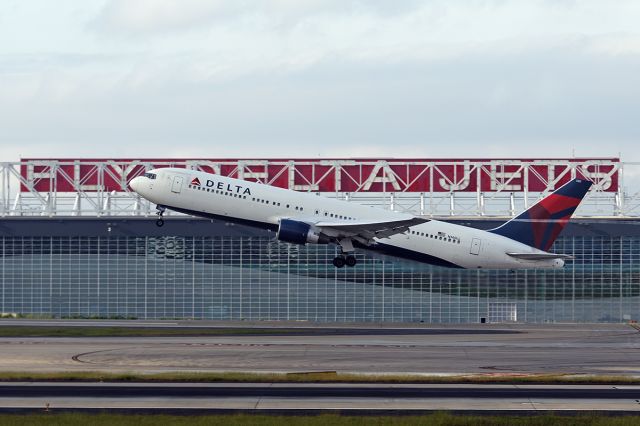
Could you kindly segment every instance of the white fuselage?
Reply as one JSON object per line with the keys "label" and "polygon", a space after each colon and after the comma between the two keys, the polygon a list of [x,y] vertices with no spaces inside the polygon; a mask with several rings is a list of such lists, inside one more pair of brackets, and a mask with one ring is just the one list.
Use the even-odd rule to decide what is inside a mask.
{"label": "white fuselage", "polygon": [[[221,218],[230,222],[242,223],[262,228],[276,230],[281,219],[292,219],[306,222],[400,220],[408,218],[407,214],[362,205],[352,202],[323,197],[314,193],[299,192],[198,171],[173,168],[163,168],[152,171],[156,178],[137,177],[134,190],[149,201],[168,208],[199,216]],[[361,247],[397,257],[415,260],[420,262],[454,267],[492,269],[556,268],[564,266],[562,259],[527,260],[514,258],[506,254],[512,252],[525,253],[542,253],[540,250],[502,236],[477,229],[434,220],[413,227],[407,232],[376,240],[376,244],[369,247]],[[200,185],[190,184],[197,178]]]}

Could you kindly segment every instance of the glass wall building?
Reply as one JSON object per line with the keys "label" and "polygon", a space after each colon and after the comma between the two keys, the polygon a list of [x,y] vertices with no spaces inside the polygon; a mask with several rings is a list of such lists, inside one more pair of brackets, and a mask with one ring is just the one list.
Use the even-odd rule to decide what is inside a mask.
{"label": "glass wall building", "polygon": [[[580,219],[572,221],[551,250],[576,257],[560,270],[529,270],[513,271],[447,269],[358,253],[358,265],[354,268],[335,269],[330,262],[336,251],[334,246],[296,246],[277,242],[273,233],[220,222],[181,217],[169,219],[163,228],[157,228],[151,218],[0,218],[0,308],[3,313],[30,316],[60,317],[164,319],[271,320],[298,320],[328,322],[416,322],[444,323],[517,321],[522,322],[620,322],[640,317],[640,219]],[[472,227],[491,228],[500,223],[488,220],[458,221]]]}

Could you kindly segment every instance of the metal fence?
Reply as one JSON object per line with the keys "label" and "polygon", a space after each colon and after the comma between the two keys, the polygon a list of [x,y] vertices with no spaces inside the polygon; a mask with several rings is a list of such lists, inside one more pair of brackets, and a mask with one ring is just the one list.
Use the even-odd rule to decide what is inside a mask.
{"label": "metal fence", "polygon": [[[640,221],[584,219],[570,225],[554,245],[554,251],[572,255],[575,259],[560,270],[469,270],[441,268],[374,257],[359,252],[357,267],[337,270],[331,264],[336,248],[322,245],[297,246],[277,242],[269,232],[216,222],[175,218],[160,233],[151,219],[32,219],[0,218],[0,263],[0,307],[3,312],[30,316],[162,319],[175,318],[238,320],[377,321],[453,323],[488,321],[551,322],[615,322],[640,319]],[[486,225],[485,220],[477,220],[475,225]]]}

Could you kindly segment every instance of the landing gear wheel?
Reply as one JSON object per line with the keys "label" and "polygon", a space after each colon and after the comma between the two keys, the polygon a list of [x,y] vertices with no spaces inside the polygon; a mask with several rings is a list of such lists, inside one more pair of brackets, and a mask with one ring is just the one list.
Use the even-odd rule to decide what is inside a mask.
{"label": "landing gear wheel", "polygon": [[345,262],[348,267],[353,267],[355,266],[357,262],[356,257],[352,255],[348,255],[345,259]]}
{"label": "landing gear wheel", "polygon": [[158,205],[156,207],[158,218],[156,221],[156,225],[159,227],[161,227],[164,225],[163,214],[165,210],[165,207]]}
{"label": "landing gear wheel", "polygon": [[341,256],[338,256],[333,259],[333,265],[337,268],[341,268],[345,266],[345,258]]}

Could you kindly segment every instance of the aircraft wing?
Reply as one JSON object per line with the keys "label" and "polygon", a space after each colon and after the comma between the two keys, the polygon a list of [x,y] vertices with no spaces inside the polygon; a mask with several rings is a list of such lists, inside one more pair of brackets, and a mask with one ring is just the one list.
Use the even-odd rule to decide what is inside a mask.
{"label": "aircraft wing", "polygon": [[322,221],[312,224],[323,233],[332,237],[339,238],[353,238],[369,244],[375,238],[387,238],[393,235],[406,232],[411,226],[415,226],[429,221],[429,219],[415,217],[411,217],[407,219],[387,221],[360,221],[356,222],[350,221]]}
{"label": "aircraft wing", "polygon": [[573,257],[569,255],[564,254],[548,253],[519,253],[509,252],[505,254],[518,259],[529,260],[538,260],[559,259],[573,259]]}

